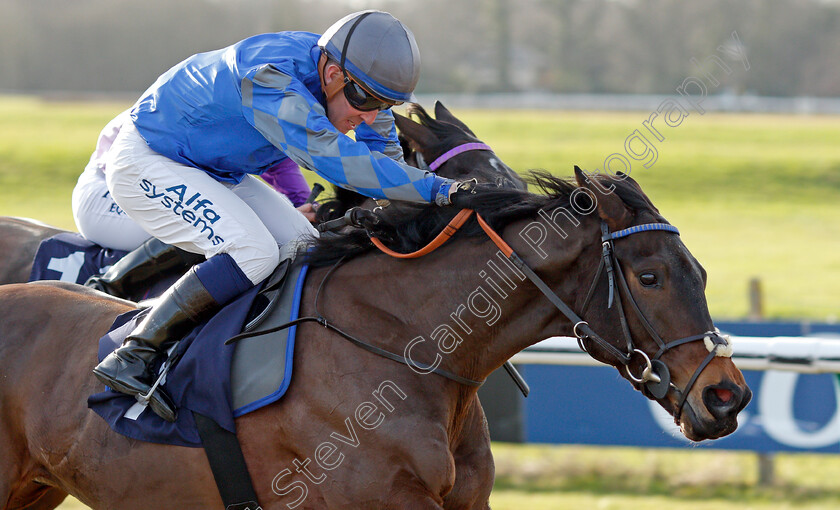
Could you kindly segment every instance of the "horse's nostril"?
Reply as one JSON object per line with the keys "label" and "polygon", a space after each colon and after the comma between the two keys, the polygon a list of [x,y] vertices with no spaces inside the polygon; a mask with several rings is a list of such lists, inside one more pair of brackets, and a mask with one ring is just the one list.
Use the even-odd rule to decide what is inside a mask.
{"label": "horse's nostril", "polygon": [[728,418],[739,412],[743,406],[741,406],[742,394],[740,389],[722,386],[708,387],[703,391],[703,400],[707,408],[712,415],[719,419]]}
{"label": "horse's nostril", "polygon": [[732,391],[725,389],[718,388],[714,390],[715,394],[719,400],[725,403],[729,402],[732,399],[733,395]]}

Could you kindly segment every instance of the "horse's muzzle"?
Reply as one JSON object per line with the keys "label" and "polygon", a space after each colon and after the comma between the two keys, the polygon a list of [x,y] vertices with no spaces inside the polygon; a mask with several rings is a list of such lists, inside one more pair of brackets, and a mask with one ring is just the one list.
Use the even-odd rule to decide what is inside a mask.
{"label": "horse's muzzle", "polygon": [[[752,397],[752,391],[746,386],[741,387],[731,382],[724,382],[719,384],[707,386],[701,391],[702,399],[689,399],[680,420],[677,424],[685,436],[692,441],[701,441],[707,439],[716,439],[730,434],[738,428],[737,417],[750,401]],[[702,404],[706,408],[699,412],[695,407]]]}
{"label": "horse's muzzle", "polygon": [[751,399],[751,390],[747,387],[741,388],[730,382],[720,384],[706,387],[703,391],[703,402],[711,415],[720,420],[725,420],[735,417],[748,403]]}

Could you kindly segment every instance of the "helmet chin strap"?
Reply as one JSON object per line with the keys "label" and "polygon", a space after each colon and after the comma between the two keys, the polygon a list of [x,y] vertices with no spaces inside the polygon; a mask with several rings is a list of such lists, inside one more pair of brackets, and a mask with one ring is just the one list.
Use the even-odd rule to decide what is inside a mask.
{"label": "helmet chin strap", "polygon": [[[329,84],[325,84],[325,74],[327,65],[326,54],[322,51],[321,57],[324,61],[321,74],[322,87],[328,103],[346,84],[347,74],[345,66],[350,39],[355,30],[363,19],[373,13],[373,11],[365,12],[358,16],[350,27],[346,35],[341,53],[341,59],[339,66],[345,79],[341,80],[335,80]],[[340,81],[340,83],[335,82]]]}
{"label": "helmet chin strap", "polygon": [[322,53],[321,58],[321,70],[320,75],[322,90],[325,95],[327,103],[328,103],[342,90],[345,85],[345,81],[340,79],[333,80],[328,85],[326,82],[326,75],[325,77],[328,61],[326,55]]}

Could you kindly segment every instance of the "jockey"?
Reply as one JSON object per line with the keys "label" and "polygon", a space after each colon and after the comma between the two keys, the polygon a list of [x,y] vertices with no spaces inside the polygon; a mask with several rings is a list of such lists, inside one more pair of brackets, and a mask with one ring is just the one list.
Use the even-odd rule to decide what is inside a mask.
{"label": "jockey", "polygon": [[[129,252],[103,274],[90,277],[85,285],[109,294],[123,298],[138,294],[148,287],[151,281],[170,269],[186,269],[204,260],[204,255],[192,253],[164,243],[152,236],[142,228],[115,203],[108,189],[105,177],[105,160],[110,148],[123,125],[130,121],[130,110],[126,110],[110,121],[100,133],[95,150],[72,192],[72,211],[77,228],[85,238],[103,247]],[[311,191],[297,164],[291,159],[287,158],[259,175],[272,187],[286,198],[311,222],[315,221],[315,205],[305,203]],[[287,224],[294,231],[306,230],[301,218],[292,218]]]}
{"label": "jockey", "polygon": [[[255,177],[287,159],[335,184],[373,198],[449,205],[470,187],[404,164],[390,107],[411,100],[419,77],[420,56],[412,33],[389,13],[371,10],[348,15],[331,26],[322,36],[299,31],[257,35],[223,49],[191,56],[159,77],[135,104],[105,156],[105,178],[113,199],[140,227],[163,242],[206,257],[169,288],[122,345],[93,369],[97,378],[112,389],[132,395],[148,394],[154,381],[152,362],[196,323],[209,318],[224,305],[271,274],[279,262],[279,246],[317,233],[290,203]],[[149,407],[165,420],[175,421],[177,411],[168,396],[159,389],[150,396]],[[355,140],[345,134],[354,129]]]}

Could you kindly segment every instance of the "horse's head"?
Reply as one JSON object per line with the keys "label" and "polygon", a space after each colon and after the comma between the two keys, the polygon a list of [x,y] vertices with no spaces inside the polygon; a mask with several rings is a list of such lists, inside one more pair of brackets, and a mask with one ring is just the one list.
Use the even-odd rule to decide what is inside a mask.
{"label": "horse's head", "polygon": [[[517,189],[486,186],[478,193],[465,196],[460,205],[477,213],[481,221],[465,223],[452,243],[423,260],[434,271],[448,271],[459,278],[487,264],[511,291],[519,288],[516,282],[529,279],[522,291],[508,293],[482,269],[478,274],[515,313],[498,315],[490,321],[474,323],[478,343],[459,349],[451,363],[477,380],[488,375],[517,352],[549,336],[573,333],[594,358],[612,365],[639,390],[670,412],[686,437],[696,441],[721,437],[737,429],[736,417],[752,397],[740,371],[732,364],[729,341],[715,330],[705,299],[705,272],[680,239],[677,229],[668,224],[634,180],[622,174],[617,180],[603,176],[588,176],[576,167],[576,183],[536,171],[534,184],[547,194],[535,194]],[[312,266],[334,264],[372,249],[370,233],[399,253],[412,253],[430,244],[460,210],[429,206],[411,210],[384,208],[375,224],[337,236],[320,238],[306,256]],[[495,248],[479,243],[457,245],[456,240],[482,235],[494,240]],[[511,264],[505,266],[517,275],[509,278],[495,260],[486,261],[488,254]],[[382,259],[378,259],[374,271],[381,271]],[[400,265],[413,274],[421,274],[416,269]],[[445,293],[450,306],[457,298]],[[483,318],[488,315],[470,309],[474,315]]]}
{"label": "horse's head", "polygon": [[[435,104],[435,118],[433,118],[418,104],[410,104],[406,113],[417,118],[418,122],[394,112],[395,122],[400,132],[399,137],[407,163],[418,168],[427,168],[449,151],[461,147],[470,147],[465,144],[477,144],[481,143],[471,130],[438,101]],[[526,189],[526,183],[509,167],[498,158],[492,150],[468,150],[444,161],[441,159],[440,168],[436,171],[441,176],[453,179],[475,178],[480,182],[493,183],[500,187]]]}
{"label": "horse's head", "polygon": [[618,181],[604,176],[588,177],[576,168],[577,183],[597,200],[597,244],[593,240],[583,254],[596,275],[590,287],[582,290],[578,305],[583,318],[594,326],[596,334],[630,359],[626,366],[614,350],[594,339],[583,339],[584,346],[593,357],[617,367],[623,376],[648,397],[656,401],[673,416],[684,435],[691,440],[715,439],[733,432],[737,426],[736,416],[749,402],[751,395],[742,374],[733,363],[728,340],[717,333],[709,313],[705,296],[706,272],[683,243],[675,228],[668,224],[634,180],[623,174]]}

